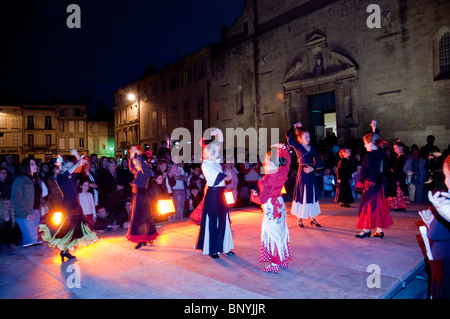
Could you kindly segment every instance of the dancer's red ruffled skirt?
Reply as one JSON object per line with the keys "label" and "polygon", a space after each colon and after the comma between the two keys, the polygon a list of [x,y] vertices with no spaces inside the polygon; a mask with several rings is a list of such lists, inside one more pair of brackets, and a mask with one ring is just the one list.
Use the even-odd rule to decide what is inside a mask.
{"label": "dancer's red ruffled skirt", "polygon": [[389,211],[389,207],[385,197],[383,188],[379,188],[378,190],[374,191],[373,190],[365,192],[363,194],[359,210],[359,217],[357,221],[356,227],[362,229],[387,228],[393,224],[393,221],[390,215]]}

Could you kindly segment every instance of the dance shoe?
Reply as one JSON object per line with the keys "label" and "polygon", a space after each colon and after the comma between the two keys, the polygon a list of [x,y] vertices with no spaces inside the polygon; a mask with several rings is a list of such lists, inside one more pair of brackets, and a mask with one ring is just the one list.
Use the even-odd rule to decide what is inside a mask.
{"label": "dance shoe", "polygon": [[142,247],[143,246],[145,246],[145,242],[139,242],[135,247],[135,249],[138,249]]}
{"label": "dance shoe", "polygon": [[300,228],[304,228],[304,224],[303,224],[302,220],[298,220],[297,223]]}
{"label": "dance shoe", "polygon": [[358,234],[355,235],[356,238],[362,238],[369,237],[371,236],[371,232],[370,231],[368,232],[362,232]]}
{"label": "dance shoe", "polygon": [[272,265],[264,267],[263,266],[262,270],[267,273],[268,272],[275,272],[273,273],[278,274],[279,270],[279,265]]}
{"label": "dance shoe", "polygon": [[209,255],[212,256],[210,257],[215,259],[220,258],[219,256],[220,255],[216,253],[214,254]]}
{"label": "dance shoe", "polygon": [[311,219],[313,220],[310,220],[311,226],[318,227],[322,227],[315,219]]}
{"label": "dance shoe", "polygon": [[378,237],[382,239],[384,236],[384,232],[377,232],[373,234],[372,237]]}
{"label": "dance shoe", "polygon": [[280,265],[284,268],[287,269],[288,267],[288,260],[283,260],[285,261],[282,261]]}
{"label": "dance shoe", "polygon": [[67,258],[70,262],[70,260],[75,260],[76,258],[76,256],[71,255],[68,250],[64,251],[61,251],[60,253],[61,261],[63,262],[66,260],[63,258]]}
{"label": "dance shoe", "polygon": [[232,251],[230,251],[226,253],[227,255],[232,256],[236,254]]}

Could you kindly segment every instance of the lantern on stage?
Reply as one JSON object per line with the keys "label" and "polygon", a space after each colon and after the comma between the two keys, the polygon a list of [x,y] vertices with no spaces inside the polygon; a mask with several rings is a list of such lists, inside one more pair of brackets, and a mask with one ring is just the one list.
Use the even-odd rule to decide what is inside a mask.
{"label": "lantern on stage", "polygon": [[235,203],[235,201],[232,191],[229,191],[224,193],[227,205],[231,205]]}
{"label": "lantern on stage", "polygon": [[52,219],[51,220],[53,225],[57,226],[61,224],[62,220],[63,217],[62,212],[54,212],[52,216]]}
{"label": "lantern on stage", "polygon": [[286,192],[286,191],[284,186],[283,185],[281,192],[282,195],[287,193]]}
{"label": "lantern on stage", "polygon": [[157,207],[158,211],[159,214],[162,215],[173,213],[175,212],[175,208],[172,199],[167,199],[165,200],[159,200],[158,203]]}

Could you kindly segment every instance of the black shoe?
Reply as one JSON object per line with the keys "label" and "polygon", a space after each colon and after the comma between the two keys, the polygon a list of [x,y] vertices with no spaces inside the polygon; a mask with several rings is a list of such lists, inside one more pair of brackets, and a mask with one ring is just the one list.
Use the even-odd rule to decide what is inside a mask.
{"label": "black shoe", "polygon": [[303,224],[302,220],[298,220],[297,223],[300,228],[304,228],[304,224]]}
{"label": "black shoe", "polygon": [[227,255],[232,256],[236,254],[232,251],[230,251],[226,253]]}
{"label": "black shoe", "polygon": [[363,232],[363,234],[360,233],[355,235],[356,238],[362,238],[369,237],[371,236],[371,232],[370,231],[368,232]]}
{"label": "black shoe", "polygon": [[310,219],[311,226],[318,227],[323,227],[318,223],[317,222],[315,219],[312,219],[311,221]]}
{"label": "black shoe", "polygon": [[384,236],[384,232],[377,232],[373,234],[372,237],[378,237],[382,239]]}
{"label": "black shoe", "polygon": [[215,259],[220,258],[218,254],[217,253],[209,255],[212,256],[210,257]]}
{"label": "black shoe", "polygon": [[76,258],[76,256],[71,255],[68,250],[64,250],[66,251],[61,251],[60,253],[61,261],[63,262],[66,260],[63,258],[67,258],[69,260],[75,260]]}
{"label": "black shoe", "polygon": [[135,249],[138,249],[145,245],[145,243],[143,242],[139,242],[135,247]]}
{"label": "black shoe", "polygon": [[350,207],[352,206],[347,203],[344,203],[343,206],[346,207]]}

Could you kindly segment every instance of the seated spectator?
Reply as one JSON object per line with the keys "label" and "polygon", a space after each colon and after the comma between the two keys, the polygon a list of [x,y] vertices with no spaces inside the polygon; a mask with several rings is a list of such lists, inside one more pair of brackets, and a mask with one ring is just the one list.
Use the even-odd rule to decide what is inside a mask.
{"label": "seated spectator", "polygon": [[116,230],[123,226],[124,223],[126,223],[128,217],[126,212],[122,212],[118,214],[109,214],[104,207],[100,207],[97,211],[97,217],[94,224],[93,229],[97,231],[103,231]]}
{"label": "seated spectator", "polygon": [[323,196],[325,197],[329,197],[333,196],[334,190],[336,183],[334,175],[331,174],[331,169],[327,168],[326,168],[324,172],[323,181]]}
{"label": "seated spectator", "polygon": [[189,192],[190,190],[189,203],[189,214],[191,214],[194,210],[200,204],[203,199],[202,192],[201,193],[198,187],[195,183],[192,183],[192,184],[188,186]]}
{"label": "seated spectator", "polygon": [[4,244],[10,247],[13,247],[18,244],[22,237],[21,231],[15,220],[14,211],[12,208],[10,200],[0,199],[0,244]]}

